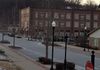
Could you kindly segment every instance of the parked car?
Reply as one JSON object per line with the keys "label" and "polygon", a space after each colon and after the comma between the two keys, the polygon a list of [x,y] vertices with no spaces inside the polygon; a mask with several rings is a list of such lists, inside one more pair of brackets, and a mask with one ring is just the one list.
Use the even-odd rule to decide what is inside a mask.
{"label": "parked car", "polygon": [[14,36],[17,38],[22,38],[22,36],[18,35]]}
{"label": "parked car", "polygon": [[8,33],[8,36],[13,37],[14,37],[14,34],[10,33]]}

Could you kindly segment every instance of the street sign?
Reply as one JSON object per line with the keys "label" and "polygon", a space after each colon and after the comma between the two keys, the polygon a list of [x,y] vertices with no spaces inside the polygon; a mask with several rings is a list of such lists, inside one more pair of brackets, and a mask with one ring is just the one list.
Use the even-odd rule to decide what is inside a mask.
{"label": "street sign", "polygon": [[87,61],[85,66],[85,70],[93,70],[93,63],[92,65],[91,61]]}

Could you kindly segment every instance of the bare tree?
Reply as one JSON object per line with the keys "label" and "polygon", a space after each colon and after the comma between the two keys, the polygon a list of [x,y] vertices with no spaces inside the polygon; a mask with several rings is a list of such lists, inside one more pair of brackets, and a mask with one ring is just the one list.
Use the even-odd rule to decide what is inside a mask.
{"label": "bare tree", "polygon": [[80,4],[81,2],[81,0],[66,0],[64,1],[74,4],[72,3],[76,4]]}
{"label": "bare tree", "polygon": [[76,4],[80,4],[81,2],[81,0],[76,0],[76,2],[75,0]]}
{"label": "bare tree", "polygon": [[96,9],[98,7],[96,3],[94,2],[96,1],[88,0],[86,4],[85,5],[84,4],[85,8],[92,9]]}
{"label": "bare tree", "polygon": [[66,0],[66,5],[69,6],[74,9],[77,9],[81,7],[81,0]]}
{"label": "bare tree", "polygon": [[95,5],[96,4],[95,1],[89,0],[87,0],[87,4],[90,5]]}

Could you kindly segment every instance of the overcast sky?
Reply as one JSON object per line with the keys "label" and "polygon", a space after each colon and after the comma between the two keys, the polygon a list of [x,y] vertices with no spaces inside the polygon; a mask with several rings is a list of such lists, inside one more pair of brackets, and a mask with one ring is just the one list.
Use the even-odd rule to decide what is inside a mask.
{"label": "overcast sky", "polygon": [[[85,3],[88,1],[94,1],[92,2],[98,5],[100,4],[100,0],[81,0],[83,5]],[[67,1],[69,0],[65,0]]]}
{"label": "overcast sky", "polygon": [[[90,0],[93,1],[97,4],[100,4],[100,0]],[[87,0],[82,0],[82,3],[86,3]]]}

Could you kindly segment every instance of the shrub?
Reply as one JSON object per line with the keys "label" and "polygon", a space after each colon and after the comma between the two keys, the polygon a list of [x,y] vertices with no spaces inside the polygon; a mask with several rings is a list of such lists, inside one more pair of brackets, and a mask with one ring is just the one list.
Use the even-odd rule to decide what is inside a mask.
{"label": "shrub", "polygon": [[0,41],[1,43],[5,43],[10,44],[10,42],[6,40],[2,40],[4,41]]}
{"label": "shrub", "polygon": [[1,48],[0,50],[0,54],[4,54],[5,52],[5,50],[4,52]]}
{"label": "shrub", "polygon": [[56,70],[64,70],[64,63],[57,63],[56,66]]}
{"label": "shrub", "polygon": [[[71,62],[67,62],[67,67],[66,65],[67,69],[68,70],[75,70],[75,64]],[[56,66],[56,70],[64,70],[64,63],[57,63]]]}
{"label": "shrub", "polygon": [[16,65],[16,70],[23,70],[21,67],[17,66]]}
{"label": "shrub", "polygon": [[69,70],[75,70],[75,64],[71,62],[67,62],[67,66]]}
{"label": "shrub", "polygon": [[43,63],[44,64],[51,64],[51,60],[44,57],[39,57],[39,62]]}

